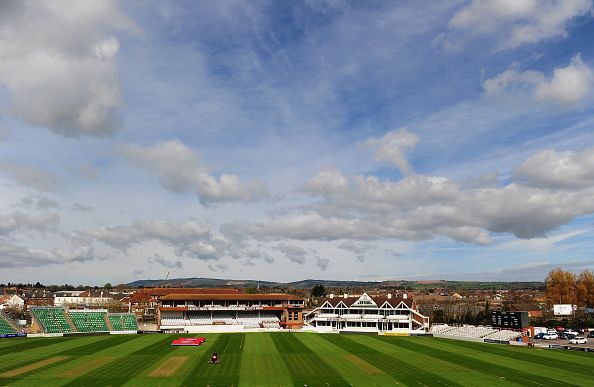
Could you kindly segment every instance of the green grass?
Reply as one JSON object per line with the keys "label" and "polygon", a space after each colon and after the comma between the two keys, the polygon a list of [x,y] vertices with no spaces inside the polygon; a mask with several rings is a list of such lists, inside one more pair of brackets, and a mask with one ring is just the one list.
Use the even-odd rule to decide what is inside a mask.
{"label": "green grass", "polygon": [[[451,386],[529,385],[538,386],[571,385],[591,385],[594,378],[594,358],[592,354],[476,343],[423,337],[395,337],[297,333],[196,334],[208,338],[202,347],[170,347],[170,341],[181,335],[143,335],[99,336],[60,338],[8,339],[0,340],[0,385],[29,386],[298,386],[350,386],[434,385]],[[206,364],[213,351],[220,353],[221,365]]]}

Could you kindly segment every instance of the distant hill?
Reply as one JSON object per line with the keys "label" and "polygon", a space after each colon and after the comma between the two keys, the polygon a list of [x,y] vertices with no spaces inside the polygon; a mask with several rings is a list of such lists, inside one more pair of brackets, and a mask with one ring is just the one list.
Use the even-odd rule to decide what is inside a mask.
{"label": "distant hill", "polygon": [[316,285],[322,285],[327,288],[341,288],[345,289],[358,287],[373,288],[409,288],[415,290],[426,288],[472,289],[491,289],[502,290],[521,289],[544,288],[544,282],[490,282],[468,281],[445,281],[441,280],[431,281],[424,280],[416,281],[395,280],[385,281],[349,281],[314,279],[309,279],[285,283],[266,281],[209,278],[177,278],[168,280],[158,279],[147,279],[134,281],[126,285],[133,288],[140,287],[197,287],[212,288],[221,287],[248,288],[263,287],[284,289],[288,288],[303,289],[309,289]]}

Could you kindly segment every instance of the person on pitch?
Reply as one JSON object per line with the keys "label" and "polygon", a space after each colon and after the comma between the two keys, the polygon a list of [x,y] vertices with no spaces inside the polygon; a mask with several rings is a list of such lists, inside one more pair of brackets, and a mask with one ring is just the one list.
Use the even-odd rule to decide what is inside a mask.
{"label": "person on pitch", "polygon": [[209,363],[210,364],[220,364],[220,360],[219,360],[217,352],[214,352],[211,357]]}

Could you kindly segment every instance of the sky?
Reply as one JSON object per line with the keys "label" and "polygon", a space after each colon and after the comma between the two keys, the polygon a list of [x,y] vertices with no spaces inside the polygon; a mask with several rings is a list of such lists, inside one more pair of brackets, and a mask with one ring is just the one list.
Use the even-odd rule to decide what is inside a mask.
{"label": "sky", "polygon": [[0,282],[29,282],[83,284],[123,283],[141,279],[200,277],[292,281],[310,278],[353,280],[430,279],[519,281],[541,280],[556,266],[576,272],[594,269],[594,9],[592,0],[376,1],[122,1],[10,0],[0,2]]}

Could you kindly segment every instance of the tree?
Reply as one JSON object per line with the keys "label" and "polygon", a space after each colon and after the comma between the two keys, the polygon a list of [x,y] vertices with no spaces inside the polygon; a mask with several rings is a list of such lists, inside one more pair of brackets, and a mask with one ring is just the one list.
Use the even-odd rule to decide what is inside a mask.
{"label": "tree", "polygon": [[255,294],[257,293],[257,289],[254,287],[246,287],[248,288],[244,288],[244,290],[243,290],[245,294]]}
{"label": "tree", "polygon": [[434,311],[433,312],[433,323],[442,323],[446,322],[445,313],[443,310],[439,309]]}
{"label": "tree", "polygon": [[313,286],[311,293],[312,297],[323,297],[327,294],[326,293],[324,286],[320,284]]}
{"label": "tree", "polygon": [[546,297],[549,304],[575,304],[575,293],[576,281],[575,276],[572,272],[565,271],[560,268],[556,268],[549,273],[545,281],[546,283]]}
{"label": "tree", "polygon": [[102,287],[106,290],[110,290],[112,289],[112,285],[111,283],[107,283]]}
{"label": "tree", "polygon": [[579,306],[594,307],[594,273],[588,270],[584,270],[578,275],[576,283],[576,293],[577,303]]}

